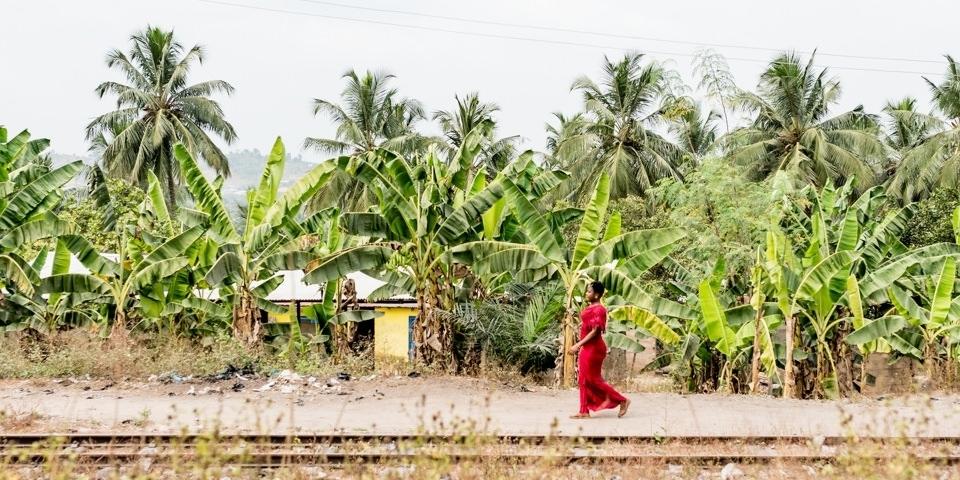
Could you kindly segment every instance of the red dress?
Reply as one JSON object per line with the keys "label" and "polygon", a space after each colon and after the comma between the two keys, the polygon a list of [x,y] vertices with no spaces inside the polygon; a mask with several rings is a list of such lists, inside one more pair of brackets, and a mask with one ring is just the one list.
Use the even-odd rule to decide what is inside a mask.
{"label": "red dress", "polygon": [[578,361],[579,376],[578,381],[580,396],[580,414],[586,414],[592,411],[615,408],[627,399],[603,380],[601,371],[603,362],[607,353],[607,347],[602,336],[605,330],[607,314],[606,308],[598,303],[589,306],[581,311],[580,339],[584,338],[594,328],[600,328],[600,333],[583,345],[580,351]]}

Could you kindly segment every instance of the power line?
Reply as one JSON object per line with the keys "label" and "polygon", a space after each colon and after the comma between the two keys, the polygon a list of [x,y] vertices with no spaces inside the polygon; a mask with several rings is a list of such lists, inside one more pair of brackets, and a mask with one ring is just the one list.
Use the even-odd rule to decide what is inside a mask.
{"label": "power line", "polygon": [[[603,37],[627,39],[710,47],[741,49],[774,52],[781,52],[788,49],[777,49],[752,45],[699,42],[686,40],[661,38],[612,33],[570,28],[475,19],[470,18],[401,10],[379,8],[362,6],[319,0],[295,0],[300,2],[351,9],[411,16],[468,23],[515,28],[520,28],[563,33],[571,33]],[[897,57],[867,56],[861,55],[830,53],[817,51],[817,55],[841,58],[937,64],[942,65],[942,61]],[[797,53],[810,54],[810,51],[799,51]]]}
{"label": "power line", "polygon": [[[343,21],[349,22],[371,24],[418,30],[430,31],[476,37],[491,38],[539,43],[602,49],[614,49],[624,51],[634,51],[639,49],[618,46],[595,44],[579,42],[508,35],[482,32],[475,32],[417,25],[399,23],[322,14],[318,13],[291,10],[236,3],[219,0],[198,0],[198,2],[239,8]],[[943,74],[929,72],[841,66],[821,65],[833,69],[866,72],[937,76]],[[695,54],[644,49],[642,52],[668,56],[696,57]],[[768,60],[738,57],[724,57],[729,60],[765,64],[770,64]]]}

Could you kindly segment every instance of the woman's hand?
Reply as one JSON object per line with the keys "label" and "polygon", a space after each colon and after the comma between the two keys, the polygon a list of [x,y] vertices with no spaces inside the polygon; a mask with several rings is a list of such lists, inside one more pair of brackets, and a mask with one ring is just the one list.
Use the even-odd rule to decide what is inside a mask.
{"label": "woman's hand", "polygon": [[568,349],[568,353],[573,354],[575,354],[580,350],[581,346],[577,344],[575,344]]}

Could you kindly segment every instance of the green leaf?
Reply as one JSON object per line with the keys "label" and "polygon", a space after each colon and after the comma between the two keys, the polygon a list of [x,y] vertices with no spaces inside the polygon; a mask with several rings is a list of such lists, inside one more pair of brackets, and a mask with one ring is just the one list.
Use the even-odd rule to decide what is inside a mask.
{"label": "green leaf", "polygon": [[593,267],[581,273],[587,277],[603,283],[611,295],[619,295],[630,304],[649,311],[660,317],[669,317],[690,320],[697,318],[696,312],[691,308],[668,299],[654,296],[645,291],[623,272],[616,269],[605,267]]}
{"label": "green leaf", "polygon": [[837,244],[836,251],[853,251],[856,247],[859,236],[859,226],[857,210],[851,208],[847,211]]}
{"label": "green leaf", "polygon": [[170,239],[156,248],[147,255],[141,263],[141,265],[147,265],[172,258],[186,255],[190,247],[203,235],[204,231],[203,227],[193,227]]}
{"label": "green leaf", "polygon": [[811,299],[835,277],[842,272],[849,269],[854,255],[850,252],[837,252],[826,257],[818,263],[804,275],[799,285],[790,313],[794,315],[798,299]]}
{"label": "green leaf", "polygon": [[273,225],[279,225],[282,219],[299,211],[304,203],[312,197],[332,179],[337,170],[337,162],[328,160],[315,167],[306,174],[300,177],[293,185],[286,189],[276,202],[270,205],[264,215],[264,222]]}
{"label": "green leaf", "polygon": [[622,218],[620,212],[614,212],[610,217],[608,221],[604,236],[602,240],[605,242],[610,240],[617,236],[621,235]]}
{"label": "green leaf", "polygon": [[223,241],[236,242],[240,240],[221,197],[217,191],[204,176],[188,151],[183,145],[178,143],[174,148],[174,155],[177,159],[186,185],[199,209],[210,216],[210,229]]}
{"label": "green leaf", "polygon": [[362,246],[344,249],[312,262],[306,269],[307,273],[304,278],[304,282],[315,284],[323,283],[343,277],[350,273],[377,268],[387,263],[393,253],[393,249],[383,246],[370,244]]}
{"label": "green leaf", "polygon": [[597,247],[601,236],[602,223],[605,218],[609,202],[610,188],[609,175],[605,172],[599,177],[591,199],[587,207],[584,217],[581,221],[571,264],[575,269],[579,269],[583,259]]}
{"label": "green leaf", "polygon": [[733,355],[736,344],[736,333],[731,329],[727,323],[724,310],[719,302],[709,278],[702,281],[699,288],[699,295],[701,310],[707,335],[710,340],[716,344],[716,349],[729,358]]}
{"label": "green leaf", "polygon": [[506,200],[502,197],[489,209],[482,215],[483,231],[484,239],[489,240],[494,240],[499,232],[501,223],[503,220],[506,208]]}
{"label": "green leaf", "polygon": [[160,183],[153,170],[147,170],[148,187],[146,193],[146,200],[149,204],[152,212],[161,223],[166,224],[170,223],[170,218],[163,192]]}
{"label": "green leaf", "polygon": [[644,346],[634,339],[622,333],[612,332],[608,331],[603,336],[605,344],[610,348],[614,348],[622,350],[629,353],[640,353],[646,350]]}
{"label": "green leaf", "polygon": [[960,257],[960,246],[950,243],[940,243],[912,250],[889,261],[879,268],[864,275],[860,282],[861,292],[864,298],[870,298],[882,291],[904,276],[908,269],[913,266],[925,261],[934,261],[947,256]]}
{"label": "green leaf", "polygon": [[59,189],[73,178],[83,169],[82,161],[76,161],[53,170],[37,178],[5,200],[9,203],[0,216],[0,229],[9,229],[21,224],[37,213],[37,208],[45,203],[52,196],[59,199]]}
{"label": "green leaf", "polygon": [[285,162],[285,149],[281,138],[277,137],[273,146],[267,157],[258,187],[253,191],[252,200],[248,205],[247,218],[245,225],[244,238],[248,238],[252,229],[261,224],[266,214],[267,209],[275,203],[279,187],[283,174]]}
{"label": "green leaf", "polygon": [[[640,255],[651,255],[642,263],[649,263],[649,259],[656,258],[661,259],[672,250],[674,245],[685,236],[683,230],[676,228],[666,228],[664,229],[640,230],[628,232],[617,236],[603,242],[594,248],[585,258],[585,266],[596,266],[623,259],[631,259]],[[574,268],[583,268],[574,263]]]}
{"label": "green leaf", "polygon": [[848,276],[846,285],[847,287],[847,301],[852,317],[852,322],[854,329],[858,329],[862,327],[864,323],[864,316],[862,304],[862,300],[860,294],[859,285],[855,276],[851,274]]}
{"label": "green leaf", "polygon": [[218,258],[205,275],[205,281],[212,287],[217,288],[225,285],[237,283],[242,280],[243,272],[243,266],[239,257],[234,252],[226,252]]}
{"label": "green leaf", "polygon": [[277,275],[272,277],[261,283],[251,290],[251,291],[256,297],[265,298],[282,284],[284,279],[284,275]]}
{"label": "green leaf", "polygon": [[[115,276],[120,274],[120,265],[117,263],[103,256],[96,250],[92,244],[80,235],[62,235],[59,240],[69,252],[71,252],[93,275],[113,275]],[[54,271],[53,273],[69,273],[67,272],[58,272]]]}
{"label": "green leaf", "polygon": [[136,290],[140,290],[152,286],[163,279],[172,275],[187,266],[188,262],[187,257],[176,257],[157,261],[141,269],[133,276],[131,286]]}
{"label": "green leaf", "polygon": [[543,256],[558,262],[565,262],[565,253],[547,222],[536,208],[510,180],[503,180],[506,196],[512,210],[516,215],[532,243],[537,246]]}
{"label": "green leaf", "polygon": [[651,333],[655,338],[668,345],[676,343],[680,340],[680,336],[661,319],[652,312],[633,306],[624,306],[613,309],[610,314],[612,318],[630,322]]}
{"label": "green leaf", "polygon": [[912,356],[918,359],[923,359],[923,355],[920,349],[916,346],[897,334],[893,334],[888,338],[886,340],[894,350],[902,354]]}
{"label": "green leaf", "polygon": [[17,290],[28,296],[34,295],[34,279],[30,272],[29,266],[25,265],[14,255],[0,255],[0,272],[2,272],[2,278],[11,282],[16,286]]}
{"label": "green leaf", "polygon": [[451,212],[439,227],[438,236],[441,244],[449,244],[453,243],[468,231],[482,221],[482,215],[493,207],[504,195],[502,182],[498,179],[478,193],[472,195],[461,205]]}
{"label": "green leaf", "polygon": [[360,213],[352,212],[344,212],[341,217],[341,222],[345,230],[351,234],[356,236],[387,239],[392,239],[389,222],[379,213],[367,212]]}
{"label": "green leaf", "polygon": [[261,265],[270,271],[285,270],[297,270],[306,268],[310,262],[319,257],[315,253],[304,251],[288,251],[274,254],[267,257],[262,260]]}
{"label": "green leaf", "polygon": [[60,293],[71,294],[84,293],[109,294],[110,290],[109,286],[103,281],[92,275],[67,273],[69,274],[52,275],[41,280],[39,289],[40,293]]}
{"label": "green leaf", "polygon": [[895,316],[885,316],[869,322],[858,328],[846,336],[845,340],[848,344],[860,346],[879,339],[887,340],[896,333],[907,326],[907,322],[903,317],[894,315]]}
{"label": "green leaf", "polygon": [[952,216],[952,224],[955,237],[955,243],[960,244],[960,206],[957,206],[954,210]]}
{"label": "green leaf", "polygon": [[14,250],[24,245],[30,245],[37,241],[42,239],[51,238],[66,234],[71,233],[72,229],[68,223],[57,218],[51,214],[47,214],[37,219],[23,223],[7,232],[0,240],[0,247],[8,251]]}
{"label": "green leaf", "polygon": [[372,320],[380,317],[384,315],[383,313],[375,310],[348,310],[350,311],[345,311],[333,316],[329,321],[331,324],[338,325],[342,325],[348,323]]}
{"label": "green leaf", "polygon": [[523,271],[540,269],[551,263],[550,259],[543,256],[541,252],[533,245],[502,242],[480,241],[458,246],[456,251],[469,250],[474,260],[470,262],[475,270],[481,274],[514,273]]}
{"label": "green leaf", "polygon": [[943,325],[947,318],[951,305],[956,274],[956,260],[952,257],[947,257],[942,265],[940,273],[938,277],[935,291],[931,301],[930,315],[927,324],[938,327]]}

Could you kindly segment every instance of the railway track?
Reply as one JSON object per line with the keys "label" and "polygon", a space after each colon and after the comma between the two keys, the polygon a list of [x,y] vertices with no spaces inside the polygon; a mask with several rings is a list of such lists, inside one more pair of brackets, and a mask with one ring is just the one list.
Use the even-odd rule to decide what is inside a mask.
{"label": "railway track", "polygon": [[879,459],[908,455],[917,461],[948,465],[960,464],[960,438],[874,438],[855,440],[842,437],[811,438],[795,437],[567,437],[508,435],[451,436],[441,435],[226,435],[221,436],[165,434],[13,434],[0,436],[0,465],[35,465],[58,461],[68,461],[83,465],[118,465],[145,460],[158,464],[204,458],[237,467],[268,468],[298,465],[406,464],[425,459],[440,459],[453,462],[505,462],[517,464],[631,463],[704,464],[787,462],[833,462],[847,454]]}

